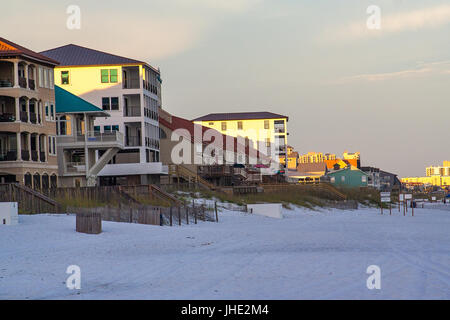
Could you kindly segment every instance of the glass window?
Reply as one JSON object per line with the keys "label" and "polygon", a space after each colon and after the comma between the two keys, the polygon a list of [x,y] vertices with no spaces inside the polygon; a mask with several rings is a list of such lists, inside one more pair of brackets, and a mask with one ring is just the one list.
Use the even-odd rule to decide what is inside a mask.
{"label": "glass window", "polygon": [[58,128],[58,135],[70,135],[72,134],[71,127],[71,116],[65,115],[63,116],[58,117],[57,122],[58,120],[57,130]]}
{"label": "glass window", "polygon": [[283,120],[277,120],[275,121],[274,122],[274,129],[276,133],[285,133],[285,125]]}
{"label": "glass window", "polygon": [[118,81],[118,76],[117,69],[110,69],[110,82],[113,83],[117,83]]}
{"label": "glass window", "polygon": [[264,129],[269,129],[270,128],[269,121],[270,120],[264,120]]}
{"label": "glass window", "polygon": [[227,129],[227,123],[226,122],[222,122],[221,125],[221,129],[222,131],[226,131]]}
{"label": "glass window", "polygon": [[50,106],[50,118],[51,120],[55,120],[54,106],[52,103]]}
{"label": "glass window", "polygon": [[108,97],[103,97],[102,100],[102,106],[103,110],[110,110],[110,98]]}
{"label": "glass window", "polygon": [[345,182],[345,176],[342,176],[341,179],[342,182]]}
{"label": "glass window", "polygon": [[66,85],[64,84],[69,84],[69,71],[61,71],[61,84]]}
{"label": "glass window", "polygon": [[113,125],[112,127],[112,131],[119,131],[119,126],[117,125]]}
{"label": "glass window", "polygon": [[101,82],[104,83],[108,83],[109,81],[109,74],[108,69],[102,69],[101,72]]}
{"label": "glass window", "polygon": [[238,121],[238,125],[236,126],[238,126],[238,130],[243,130],[243,125],[242,121]]}
{"label": "glass window", "polygon": [[107,125],[109,126],[104,126],[104,132],[106,133],[107,132],[111,132],[111,126]]}
{"label": "glass window", "polygon": [[96,132],[100,132],[100,126],[94,126],[94,131]]}
{"label": "glass window", "polygon": [[111,97],[111,110],[119,110],[119,101],[118,97]]}

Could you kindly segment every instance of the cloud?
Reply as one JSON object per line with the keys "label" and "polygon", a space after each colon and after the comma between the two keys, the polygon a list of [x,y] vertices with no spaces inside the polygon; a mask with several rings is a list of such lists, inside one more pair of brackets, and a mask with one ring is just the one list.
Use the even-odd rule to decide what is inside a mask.
{"label": "cloud", "polygon": [[341,84],[353,82],[373,82],[386,81],[400,79],[407,79],[420,77],[424,77],[436,75],[445,75],[450,74],[450,61],[440,61],[438,62],[424,63],[420,63],[414,68],[403,70],[391,72],[383,73],[363,74],[346,77],[340,79],[334,84]]}
{"label": "cloud", "polygon": [[387,16],[381,8],[381,29],[377,30],[371,30],[367,28],[367,20],[370,15],[362,15],[361,19],[340,27],[329,29],[322,36],[333,41],[352,40],[361,38],[386,35],[408,31],[412,31],[429,28],[436,28],[450,23],[450,5],[440,5],[432,7],[406,12],[388,15]]}

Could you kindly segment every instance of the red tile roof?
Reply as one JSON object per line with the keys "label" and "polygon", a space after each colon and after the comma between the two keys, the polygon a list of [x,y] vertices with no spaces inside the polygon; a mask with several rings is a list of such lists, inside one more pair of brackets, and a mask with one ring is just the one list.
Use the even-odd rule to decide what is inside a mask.
{"label": "red tile roof", "polygon": [[22,56],[31,58],[37,60],[43,61],[58,66],[59,62],[43,55],[21,46],[6,39],[0,37],[0,57],[13,56]]}
{"label": "red tile roof", "polygon": [[[208,141],[205,140],[201,141],[200,140],[196,141],[195,138],[195,127],[201,129],[202,137],[204,137],[205,132],[209,130],[215,131],[223,137],[222,145],[224,150],[226,149],[226,145],[227,137],[233,141],[233,145],[234,149],[233,152],[237,152],[238,148],[238,144],[243,150],[245,145],[238,143],[238,139],[231,136],[223,135],[219,132],[213,129],[203,126],[195,124],[193,122],[183,118],[178,117],[171,115],[171,122],[162,117],[159,118],[160,125],[162,125],[173,131],[177,129],[186,129],[189,133],[192,143],[197,142],[202,142],[203,145],[207,145],[215,141],[214,140]],[[256,154],[257,158],[264,160],[271,161],[270,157],[269,157],[255,149],[250,144],[245,147],[245,154],[248,156],[251,151],[253,155]],[[186,138],[190,138],[187,135]]]}

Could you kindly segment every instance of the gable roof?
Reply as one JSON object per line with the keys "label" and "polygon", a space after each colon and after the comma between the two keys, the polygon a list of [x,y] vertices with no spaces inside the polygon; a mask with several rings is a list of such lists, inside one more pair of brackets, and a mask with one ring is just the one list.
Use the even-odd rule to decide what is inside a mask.
{"label": "gable roof", "polygon": [[270,112],[242,112],[238,113],[213,113],[191,120],[194,121],[216,121],[239,120],[244,120],[265,119],[284,118],[288,119],[288,117],[283,115],[277,114]]}
{"label": "gable roof", "polygon": [[55,60],[26,48],[10,41],[4,38],[0,37],[0,57],[17,56],[21,56],[30,58],[45,62],[54,65],[60,64],[57,60]]}
{"label": "gable roof", "polygon": [[85,100],[65,90],[60,87],[55,85],[54,88],[55,93],[55,97],[56,113],[97,113],[98,116],[108,117],[110,114]]}
{"label": "gable roof", "polygon": [[145,62],[116,55],[93,49],[73,44],[70,44],[40,52],[41,54],[60,61],[60,66],[75,66],[98,65],[114,65],[137,64],[146,64]]}

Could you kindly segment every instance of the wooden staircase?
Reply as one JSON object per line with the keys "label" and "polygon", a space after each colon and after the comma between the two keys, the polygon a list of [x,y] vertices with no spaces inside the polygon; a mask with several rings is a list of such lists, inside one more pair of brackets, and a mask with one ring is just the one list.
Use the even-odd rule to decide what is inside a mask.
{"label": "wooden staircase", "polygon": [[52,199],[38,191],[35,190],[18,183],[10,183],[8,184],[0,184],[0,201],[14,202],[18,203],[20,213],[60,213],[61,208],[58,202]]}
{"label": "wooden staircase", "polygon": [[211,190],[214,190],[218,188],[213,184],[209,182],[201,177],[196,173],[182,165],[169,165],[169,175],[183,178],[184,180],[193,182],[204,188]]}
{"label": "wooden staircase", "polygon": [[336,188],[335,187],[328,183],[320,183],[316,185],[314,185],[317,189],[327,191],[337,196],[343,200],[347,200],[347,196],[341,192]]}

